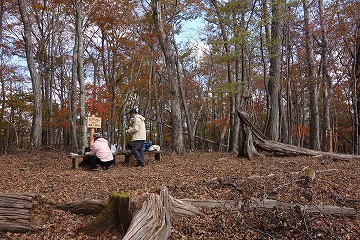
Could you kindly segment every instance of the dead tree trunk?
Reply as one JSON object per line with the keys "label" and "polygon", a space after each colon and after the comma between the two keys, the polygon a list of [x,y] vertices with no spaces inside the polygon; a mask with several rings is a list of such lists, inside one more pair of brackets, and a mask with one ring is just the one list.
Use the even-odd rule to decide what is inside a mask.
{"label": "dead tree trunk", "polygon": [[106,204],[98,200],[88,200],[90,201],[85,201],[69,203],[57,205],[56,208],[57,208],[64,211],[68,211],[74,214],[92,215],[96,215],[101,213],[105,208]]}
{"label": "dead tree trunk", "polygon": [[153,193],[149,195],[147,201],[145,201],[140,211],[136,213],[126,234],[123,239],[124,240],[136,239],[137,240],[158,240],[169,239],[171,232],[171,216],[178,214],[193,216],[194,215],[201,215],[199,208],[193,205],[173,198],[168,194],[168,189],[165,187],[161,187],[158,194]]}
{"label": "dead tree trunk", "polygon": [[35,229],[31,222],[30,210],[31,210],[34,204],[34,195],[28,194],[12,194],[0,193],[0,231],[9,232],[17,232],[19,233],[28,232]]}
{"label": "dead tree trunk", "polygon": [[131,221],[133,213],[133,209],[131,209],[130,200],[130,194],[124,193],[115,193],[110,196],[109,201],[105,209],[92,221],[80,229],[80,231],[89,235],[97,235],[104,232],[108,232],[113,230],[117,230],[123,237],[126,233]]}
{"label": "dead tree trunk", "polygon": [[303,205],[292,203],[282,203],[272,199],[254,200],[249,203],[245,203],[240,201],[230,200],[208,200],[186,199],[182,199],[183,202],[189,204],[199,207],[206,208],[222,207],[236,211],[239,211],[245,207],[249,209],[263,210],[267,210],[275,208],[287,210],[291,210],[299,207],[303,213],[304,212],[315,214],[319,214],[339,216],[345,216],[349,218],[357,218],[357,211],[353,208],[342,207],[327,205]]}
{"label": "dead tree trunk", "polygon": [[326,152],[320,151],[304,148],[269,140],[259,131],[249,119],[249,118],[245,112],[240,112],[239,110],[238,115],[245,129],[249,128],[245,132],[245,156],[250,160],[256,158],[254,157],[263,156],[258,152],[262,151],[261,153],[265,152],[269,154],[285,156],[309,156],[326,157],[330,158],[334,160],[343,160],[360,159],[360,156],[357,155],[341,154],[330,152]]}
{"label": "dead tree trunk", "polygon": [[[326,205],[305,205],[282,203],[271,199],[259,200],[255,200],[245,203],[241,201],[229,200],[210,200],[188,199],[176,199],[169,195],[167,187],[161,187],[158,193],[152,193],[140,201],[129,200],[129,195],[119,197],[119,193],[111,196],[106,208],[91,222],[79,231],[92,235],[96,235],[117,228],[120,232],[124,240],[136,239],[137,240],[158,240],[169,239],[171,232],[171,218],[181,215],[193,216],[198,215],[202,216],[204,215],[199,208],[206,208],[223,207],[233,211],[240,211],[245,208],[256,210],[266,210],[276,208],[287,210],[299,209],[303,212],[318,214],[336,215],[354,218],[357,216],[356,210],[352,208],[341,207]],[[94,203],[90,201],[90,206]],[[134,207],[138,205],[142,207]]]}

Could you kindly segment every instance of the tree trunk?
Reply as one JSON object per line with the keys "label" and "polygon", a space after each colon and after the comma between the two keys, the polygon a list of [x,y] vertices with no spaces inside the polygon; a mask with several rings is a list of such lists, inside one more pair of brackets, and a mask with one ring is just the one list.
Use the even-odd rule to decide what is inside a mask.
{"label": "tree trunk", "polygon": [[173,33],[166,33],[164,29],[164,25],[162,17],[161,0],[152,0],[153,13],[153,17],[156,29],[157,36],[163,53],[165,58],[166,68],[168,80],[170,84],[171,106],[172,135],[173,149],[177,154],[182,154],[185,150],[184,143],[182,134],[183,130],[181,111],[180,94],[180,86],[179,79],[176,66],[177,60],[177,55],[171,40]]}
{"label": "tree trunk", "polygon": [[109,201],[105,209],[92,221],[80,229],[81,232],[94,236],[102,233],[117,230],[123,237],[128,230],[133,213],[133,211],[131,208],[130,201],[130,195],[125,193],[115,193],[110,196]]}
{"label": "tree trunk", "polygon": [[77,76],[77,56],[76,52],[78,41],[76,37],[75,40],[73,52],[72,73],[72,74],[69,87],[69,110],[70,114],[69,118],[70,124],[70,150],[78,152],[79,151],[79,147],[77,139],[77,130],[76,132],[77,126],[77,80],[76,82]]}
{"label": "tree trunk", "polygon": [[31,139],[32,147],[37,150],[42,148],[42,99],[41,82],[40,77],[36,69],[36,65],[34,61],[35,55],[34,57],[33,49],[32,36],[31,38],[32,30],[31,23],[29,19],[27,14],[27,10],[26,1],[22,0],[18,0],[19,9],[24,28],[24,34],[25,50],[28,67],[30,74],[32,82],[33,94],[34,100],[34,107],[33,118]]}
{"label": "tree trunk", "polygon": [[[4,73],[4,67],[2,66],[0,68],[0,83],[1,87],[0,92],[0,99],[1,103],[0,110],[0,122],[2,123],[4,119],[5,110],[6,94],[5,84]],[[0,49],[2,53],[3,39],[3,30],[4,4],[4,0],[0,0]],[[1,126],[0,124],[0,135],[2,140],[0,142],[0,153],[4,153],[5,151],[4,147],[5,143],[4,133],[2,124]],[[4,60],[3,59],[3,53],[0,57],[0,63],[3,64]]]}
{"label": "tree trunk", "polygon": [[329,158],[335,160],[343,160],[360,159],[360,156],[355,155],[339,154],[334,153],[330,152],[324,152],[316,150],[304,148],[296,146],[269,140],[260,132],[250,120],[245,112],[238,112],[238,116],[240,117],[242,123],[245,127],[249,127],[250,131],[247,132],[245,141],[247,142],[245,145],[247,148],[245,152],[250,160],[255,156],[259,155],[257,150],[262,150],[262,151],[272,155],[287,156],[305,156],[324,157]]}
{"label": "tree trunk", "polygon": [[328,40],[326,35],[324,23],[323,8],[323,0],[318,0],[319,16],[320,21],[321,39],[321,53],[320,70],[319,68],[320,74],[320,79],[322,79],[323,87],[323,100],[324,104],[323,108],[324,128],[323,150],[333,152],[332,143],[332,134],[330,114],[330,103],[332,96],[332,80],[329,75],[328,68],[328,50],[329,52],[328,45]]}
{"label": "tree trunk", "polygon": [[[281,29],[283,2],[273,0],[271,5],[272,9],[271,35],[267,37],[267,41],[269,48],[270,61],[269,72],[269,79],[267,84],[268,94],[268,106],[269,110],[266,125],[266,135],[271,139],[276,141],[280,140],[281,122],[281,80],[280,76],[281,56],[281,35],[282,29]],[[263,7],[267,7],[266,5]]]}
{"label": "tree trunk", "polygon": [[[230,98],[229,96],[230,101],[229,106],[229,115],[230,127],[228,139],[228,151],[237,152],[238,144],[238,129],[235,129],[235,127],[238,127],[235,120],[236,116],[236,97],[231,94]],[[227,31],[226,32],[225,26],[226,24],[222,15],[220,12],[220,8],[217,0],[212,0],[210,1],[214,8],[217,18],[220,30],[221,37],[223,42],[223,45],[225,53],[223,53],[229,57],[231,53]],[[230,84],[234,83],[233,82],[232,69],[231,64],[231,60],[227,58],[226,62],[227,74],[227,79]]]}
{"label": "tree trunk", "polygon": [[[180,91],[182,103],[184,110],[186,122],[188,133],[190,145],[190,149],[191,151],[195,150],[195,146],[194,135],[193,126],[191,122],[191,115],[188,108],[186,99],[185,94],[185,90],[183,86],[182,82],[180,82]],[[177,70],[179,78],[180,78],[180,61],[178,61],[177,66]],[[179,55],[178,53],[178,49],[174,43],[174,47],[175,45],[177,55]],[[183,71],[183,74],[185,78],[186,76],[185,71]]]}
{"label": "tree trunk", "polygon": [[310,8],[308,0],[303,0],[304,20],[304,25],[305,39],[307,62],[306,60],[307,72],[307,76],[309,85],[310,99],[309,107],[310,109],[310,148],[316,150],[320,150],[320,141],[319,134],[320,130],[319,115],[319,105],[318,101],[319,95],[318,84],[314,74],[314,55],[313,38],[311,29],[310,18]]}
{"label": "tree trunk", "polygon": [[355,154],[359,154],[360,136],[360,83],[359,85],[360,79],[360,24],[358,24],[357,27],[356,31],[356,35],[354,59],[353,70],[354,94],[354,99],[356,99],[356,102],[352,105],[354,105],[354,126],[353,139],[354,137],[353,144],[353,153]]}
{"label": "tree trunk", "polygon": [[287,116],[288,124],[287,122],[288,128],[288,140],[287,142],[292,145],[293,143],[293,132],[292,134],[293,126],[293,110],[291,84],[291,68],[290,70],[291,62],[291,44],[290,30],[290,26],[287,25],[286,28],[286,86],[287,112]]}
{"label": "tree trunk", "polygon": [[76,51],[77,59],[76,57],[77,63],[77,74],[79,85],[79,96],[80,102],[79,100],[80,108],[80,151],[83,152],[85,148],[89,145],[87,144],[86,129],[86,122],[85,99],[85,91],[84,70],[83,47],[84,43],[83,34],[83,11],[82,0],[76,0],[75,5],[76,3],[76,15],[75,19],[76,31],[75,37],[77,40],[77,46]]}

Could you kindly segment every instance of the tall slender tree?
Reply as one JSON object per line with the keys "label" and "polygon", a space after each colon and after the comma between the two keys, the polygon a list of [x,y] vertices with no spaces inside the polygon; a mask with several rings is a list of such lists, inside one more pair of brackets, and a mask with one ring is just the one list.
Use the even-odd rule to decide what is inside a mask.
{"label": "tall slender tree", "polygon": [[[284,3],[283,1],[273,0],[271,3],[271,26],[266,28],[266,37],[270,63],[269,70],[269,78],[267,84],[267,104],[268,114],[266,124],[266,135],[271,139],[276,141],[280,140],[281,122],[281,109],[282,105],[281,90],[281,76],[280,72],[281,66],[281,60],[282,32],[282,27]],[[269,16],[267,16],[267,0],[264,0],[263,4],[264,20],[269,19]]]}
{"label": "tall slender tree", "polygon": [[27,5],[27,1],[23,0],[18,0],[18,4],[24,28],[24,34],[25,50],[28,68],[31,76],[33,92],[33,101],[34,107],[33,118],[31,139],[32,145],[34,149],[38,149],[42,148],[42,98],[41,83],[39,74],[37,71],[35,61],[34,62],[35,57],[33,52],[32,31],[31,23],[28,17]]}
{"label": "tall slender tree", "polygon": [[81,133],[80,140],[80,145],[82,152],[87,145],[86,128],[86,122],[85,99],[85,91],[84,68],[84,56],[83,58],[84,50],[84,32],[83,34],[84,29],[83,24],[84,24],[83,1],[81,0],[76,0],[75,3],[76,14],[75,15],[75,30],[76,32],[75,37],[77,40],[76,51],[77,59],[76,57],[77,63],[77,76],[79,84],[80,114],[80,130],[81,128],[80,135]]}
{"label": "tall slender tree", "polygon": [[319,88],[317,79],[315,77],[314,70],[315,72],[314,59],[314,50],[313,37],[311,29],[310,18],[310,6],[308,0],[303,0],[304,22],[305,43],[306,53],[307,78],[309,86],[310,102],[309,101],[310,107],[309,105],[310,111],[310,148],[316,150],[320,150],[320,139],[319,135],[320,131],[319,102]]}
{"label": "tall slender tree", "polygon": [[183,135],[183,125],[181,111],[180,80],[177,73],[177,58],[176,51],[172,41],[173,33],[173,29],[169,31],[165,32],[164,21],[162,15],[162,5],[161,0],[152,0],[153,17],[155,25],[156,32],[163,53],[165,58],[167,77],[170,85],[171,105],[172,140],[173,146],[173,150],[178,154],[182,154],[185,150]]}

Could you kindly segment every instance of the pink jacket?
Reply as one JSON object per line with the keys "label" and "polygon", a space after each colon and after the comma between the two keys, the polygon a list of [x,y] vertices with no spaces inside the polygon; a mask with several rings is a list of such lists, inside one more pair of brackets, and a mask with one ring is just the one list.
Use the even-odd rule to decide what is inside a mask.
{"label": "pink jacket", "polygon": [[97,138],[94,142],[92,146],[92,148],[89,154],[97,156],[101,161],[105,162],[113,160],[113,155],[109,147],[108,142],[106,139],[102,138]]}

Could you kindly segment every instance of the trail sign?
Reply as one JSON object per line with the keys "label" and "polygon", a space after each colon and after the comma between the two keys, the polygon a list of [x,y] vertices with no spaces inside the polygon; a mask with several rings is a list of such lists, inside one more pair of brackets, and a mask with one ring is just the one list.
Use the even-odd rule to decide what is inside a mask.
{"label": "trail sign", "polygon": [[101,118],[99,117],[87,117],[87,127],[90,128],[101,128]]}

